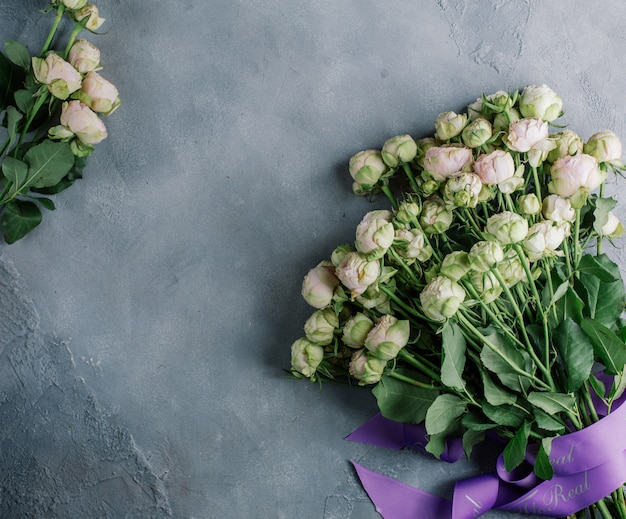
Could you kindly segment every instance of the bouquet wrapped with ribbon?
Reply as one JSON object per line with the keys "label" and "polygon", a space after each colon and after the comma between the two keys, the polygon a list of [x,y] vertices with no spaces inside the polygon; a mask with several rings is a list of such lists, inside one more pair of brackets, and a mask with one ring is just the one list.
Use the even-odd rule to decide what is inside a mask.
{"label": "bouquet wrapped with ribbon", "polygon": [[349,439],[393,448],[416,447],[449,463],[470,452],[483,440],[498,445],[502,452],[492,474],[457,482],[452,501],[431,495],[354,464],[364,487],[385,519],[414,518],[476,518],[492,508],[552,517],[594,517],[626,519],[624,488],[626,472],[626,405],[622,405],[625,385],[626,322],[622,317],[626,293],[619,268],[602,249],[625,231],[613,211],[617,200],[605,195],[605,184],[623,171],[621,140],[611,131],[600,131],[584,141],[578,134],[553,122],[563,114],[562,98],[546,85],[533,85],[512,93],[500,91],[477,99],[464,113],[444,112],[436,119],[434,136],[417,140],[406,134],[388,139],[380,150],[364,150],[349,160],[354,194],[368,196],[382,193],[390,199],[390,209],[369,211],[358,224],[354,243],[342,244],[304,276],[301,295],[315,310],[304,326],[304,336],[291,345],[293,375],[316,382],[335,380],[371,387],[381,413],[350,435]]}

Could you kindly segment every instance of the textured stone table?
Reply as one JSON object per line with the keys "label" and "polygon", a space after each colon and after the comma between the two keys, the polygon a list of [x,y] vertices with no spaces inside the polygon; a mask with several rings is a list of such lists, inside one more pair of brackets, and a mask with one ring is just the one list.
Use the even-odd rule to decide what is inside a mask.
{"label": "textured stone table", "polygon": [[[0,247],[0,420],[0,517],[116,517],[359,519],[379,517],[355,479],[349,459],[426,489],[448,495],[455,479],[481,472],[480,464],[462,462],[451,467],[408,451],[395,453],[342,440],[375,411],[368,391],[291,382],[285,376],[291,346],[310,310],[299,295],[302,276],[338,244],[352,240],[355,225],[374,205],[351,194],[346,162],[354,152],[380,145],[394,134],[430,135],[438,112],[462,109],[482,93],[546,82],[564,98],[566,123],[585,138],[608,127],[626,140],[623,18],[626,5],[615,0],[596,6],[584,1],[330,1],[104,0],[97,3],[107,22],[103,35],[88,37],[103,50],[104,75],[119,86],[124,105],[106,121],[110,134],[90,160],[84,179],[56,198],[57,209],[24,241]],[[0,36],[40,45],[51,19],[38,13],[45,0],[0,0]],[[492,511],[484,517],[505,519],[514,516]],[[622,249],[612,252],[625,265]],[[617,209],[624,220],[624,202]]]}

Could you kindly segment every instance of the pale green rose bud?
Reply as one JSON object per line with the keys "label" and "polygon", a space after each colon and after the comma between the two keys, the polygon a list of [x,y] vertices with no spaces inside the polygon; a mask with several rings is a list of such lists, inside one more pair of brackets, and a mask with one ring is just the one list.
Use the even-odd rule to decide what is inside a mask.
{"label": "pale green rose bud", "polygon": [[458,281],[466,275],[470,271],[471,267],[468,253],[464,251],[453,251],[445,256],[442,261],[439,274],[448,278],[454,281]]}
{"label": "pale green rose bud", "polygon": [[509,249],[505,254],[504,259],[498,263],[497,270],[508,288],[512,287],[521,281],[527,281],[526,274],[521,261],[514,249]]}
{"label": "pale green rose bud", "polygon": [[359,184],[358,182],[353,182],[352,185],[352,190],[355,195],[360,196],[365,196],[370,194],[372,190],[372,187]]}
{"label": "pale green rose bud", "polygon": [[355,250],[353,246],[349,244],[343,244],[336,247],[331,254],[331,263],[336,267],[340,265],[348,252],[352,252]]}
{"label": "pale green rose bud", "polygon": [[84,39],[77,39],[72,46],[68,55],[68,62],[77,69],[80,73],[84,74],[100,69],[100,52],[98,48],[86,40]]}
{"label": "pale green rose bud", "polygon": [[99,143],[107,137],[107,131],[105,126],[101,119],[88,107],[78,100],[73,100],[69,102],[63,103],[60,118],[60,122],[63,127],[72,132],[81,143],[88,146],[92,146]]}
{"label": "pale green rose bud", "polygon": [[538,198],[533,192],[529,194],[520,196],[517,201],[518,208],[523,215],[536,215],[541,211],[542,207],[540,202]]}
{"label": "pale green rose bud", "polygon": [[510,124],[518,121],[522,118],[518,110],[514,108],[509,109],[499,113],[495,115],[493,122],[493,126],[496,131],[501,131],[508,130]]}
{"label": "pale green rose bud", "polygon": [[509,194],[513,192],[522,188],[525,184],[524,171],[525,169],[524,164],[520,164],[516,169],[514,175],[505,180],[501,182],[497,185],[499,191],[505,194]]}
{"label": "pale green rose bud", "polygon": [[105,115],[109,115],[119,107],[121,103],[117,88],[110,82],[102,77],[95,70],[87,73],[83,80],[81,89],[77,94],[78,99],[88,106],[94,111]]}
{"label": "pale green rose bud", "polygon": [[522,115],[527,118],[538,118],[548,122],[552,121],[559,117],[562,111],[562,99],[551,89],[546,84],[540,85],[532,85],[525,87],[519,99],[519,108]]}
{"label": "pale green rose bud", "polygon": [[621,165],[622,147],[620,140],[614,132],[606,130],[592,135],[583,148],[584,153],[592,156],[596,159],[598,163],[616,163],[617,165]]}
{"label": "pale green rose bud", "polygon": [[405,347],[408,342],[410,333],[410,325],[408,320],[400,320],[390,315],[385,315],[380,318],[376,324],[368,334],[365,340],[364,345],[366,349],[373,353],[375,357],[385,361],[395,358],[400,350]]}
{"label": "pale green rose bud", "polygon": [[396,211],[395,216],[395,221],[403,226],[412,225],[417,219],[421,211],[420,204],[411,200],[406,200],[401,203]]}
{"label": "pale green rose bud", "polygon": [[379,260],[368,260],[362,253],[356,252],[348,252],[342,263],[336,268],[335,273],[343,285],[351,291],[351,298],[362,294],[371,285],[377,280],[381,272],[381,269]]}
{"label": "pale green rose bud", "polygon": [[57,140],[68,141],[74,137],[74,133],[69,130],[61,125],[56,126],[52,127],[48,130],[48,137],[53,140]]}
{"label": "pale green rose bud", "polygon": [[587,194],[601,185],[606,178],[608,173],[601,171],[595,158],[586,154],[578,154],[580,155],[562,157],[555,162],[550,169],[551,181],[548,185],[548,189],[550,193],[555,194],[568,198],[573,198],[572,205],[575,208],[583,207]]}
{"label": "pale green rose bud", "polygon": [[444,185],[443,196],[446,203],[454,207],[465,207],[474,208],[478,203],[483,184],[476,174],[463,172],[450,176]]}
{"label": "pale green rose bud", "polygon": [[454,112],[450,111],[439,114],[435,122],[435,138],[441,141],[447,141],[455,137],[460,134],[467,123],[467,114],[457,114]]}
{"label": "pale green rose bud", "polygon": [[496,150],[490,153],[480,155],[473,164],[473,169],[480,179],[483,184],[490,185],[497,185],[506,181],[515,175],[516,169],[514,160],[511,154],[503,150]]}
{"label": "pale green rose bud", "polygon": [[443,200],[437,197],[433,197],[425,201],[420,215],[419,222],[422,228],[426,234],[441,234],[448,230],[452,222],[453,218],[452,212],[447,209]]}
{"label": "pale green rose bud", "polygon": [[433,147],[439,146],[438,141],[432,137],[425,137],[427,138],[417,139],[416,143],[418,147],[418,156],[421,157],[418,161],[422,165],[422,160],[427,150]]}
{"label": "pale green rose bud", "polygon": [[354,298],[363,308],[375,310],[382,314],[391,313],[390,299],[386,292],[380,291],[377,283],[369,286],[362,294],[358,295]]}
{"label": "pale green rose bud", "polygon": [[486,231],[491,235],[502,245],[506,245],[519,242],[526,238],[529,228],[527,220],[520,215],[510,211],[506,211],[490,216],[487,222]]}
{"label": "pale green rose bud", "polygon": [[412,161],[415,157],[417,153],[417,145],[413,138],[409,135],[399,135],[387,140],[384,144],[381,153],[384,163],[391,167],[395,167],[400,163],[407,163]]}
{"label": "pale green rose bud", "polygon": [[568,227],[553,221],[548,220],[534,224],[529,230],[527,238],[523,242],[523,246],[527,254],[530,261],[536,261],[545,256],[549,256],[562,255],[561,251],[557,251],[565,238]]}
{"label": "pale green rose bud", "polygon": [[556,147],[549,152],[546,160],[551,163],[553,163],[560,158],[569,155],[576,155],[583,152],[583,141],[573,130],[565,129],[560,132],[551,135],[551,138]]}
{"label": "pale green rose bud", "polygon": [[547,123],[538,118],[525,118],[510,124],[506,135],[504,136],[503,141],[507,147],[513,151],[520,152],[527,152],[536,144],[548,137],[549,129]]}
{"label": "pale green rose bud", "polygon": [[427,284],[420,294],[420,300],[424,314],[433,321],[442,322],[455,315],[461,305],[465,299],[466,294],[463,288],[459,284],[444,276],[437,276]]}
{"label": "pale green rose bud", "polygon": [[87,4],[79,10],[74,12],[74,19],[78,22],[83,21],[86,17],[87,19],[84,27],[89,31],[94,32],[101,27],[106,20],[100,17],[98,9],[95,5],[91,4]]}
{"label": "pale green rose bud", "polygon": [[359,381],[359,385],[368,385],[375,384],[379,382],[386,366],[387,362],[381,359],[374,357],[371,353],[364,349],[356,351],[352,356],[349,366],[349,371],[350,375]]}
{"label": "pale green rose bud", "polygon": [[515,103],[515,98],[509,95],[510,94],[502,90],[496,92],[485,97],[487,104],[489,109],[496,113],[501,113],[511,109]]}
{"label": "pale green rose bud", "polygon": [[611,238],[615,238],[619,237],[624,234],[625,231],[623,226],[619,220],[612,211],[608,211],[606,222],[601,225],[599,229],[597,223],[600,223],[594,221],[594,228],[599,235]]}
{"label": "pale green rose bud", "polygon": [[305,300],[310,306],[320,309],[331,304],[335,289],[339,284],[339,280],[335,274],[335,270],[333,264],[327,261],[322,261],[315,267],[308,272],[304,278],[302,285],[301,294]]}
{"label": "pale green rose bud", "polygon": [[333,309],[329,307],[314,312],[307,320],[304,325],[304,331],[307,339],[314,344],[318,344],[323,346],[329,344],[333,341],[335,329],[339,326],[339,320]]}
{"label": "pale green rose bud", "polygon": [[45,85],[53,96],[59,99],[64,100],[81,87],[82,77],[78,71],[73,66],[58,55],[51,52],[45,59],[34,57],[32,59],[33,72],[37,82]]}
{"label": "pale green rose bud", "polygon": [[424,197],[427,197],[439,191],[440,183],[432,179],[428,179],[420,184],[421,191]]}
{"label": "pale green rose bud", "polygon": [[483,116],[482,112],[483,110],[483,102],[482,98],[478,98],[474,102],[469,104],[467,107],[468,116],[470,121],[472,121],[478,118]]}
{"label": "pale green rose bud", "polygon": [[382,257],[393,242],[395,230],[392,223],[393,215],[391,211],[383,210],[375,210],[366,214],[357,226],[355,244],[357,251],[367,255],[368,259],[377,259]]}
{"label": "pale green rose bud", "polygon": [[365,191],[369,189],[376,184],[382,175],[387,171],[387,167],[383,161],[381,153],[377,150],[364,150],[352,156],[349,161],[349,171],[351,176],[356,183],[360,185],[361,189]]}
{"label": "pale green rose bud", "polygon": [[471,148],[476,148],[481,146],[487,142],[493,135],[493,129],[491,123],[487,120],[483,118],[477,118],[465,127],[462,132],[462,139],[465,145]]}
{"label": "pale green rose bud", "polygon": [[420,229],[414,228],[409,229],[397,229],[395,232],[394,249],[404,258],[409,259],[414,259],[421,262],[427,261],[433,255],[433,249],[427,242],[425,235]]}
{"label": "pale green rose bud", "polygon": [[454,174],[464,171],[470,171],[472,162],[472,153],[471,149],[463,146],[452,146],[438,146],[429,148],[425,153],[423,160],[423,164],[424,170],[428,172],[432,178],[438,182],[442,182]]}
{"label": "pale green rose bud", "polygon": [[549,154],[556,147],[556,143],[550,138],[546,138],[533,146],[528,152],[528,163],[532,166],[536,168],[540,166],[544,161],[546,161]]}
{"label": "pale green rose bud", "polygon": [[475,271],[484,272],[489,270],[504,258],[504,252],[501,245],[496,241],[479,241],[472,246],[468,254],[470,264]]}
{"label": "pale green rose bud", "polygon": [[291,361],[292,371],[305,377],[313,379],[317,369],[324,357],[324,350],[322,346],[314,344],[304,337],[295,341],[291,347]]}
{"label": "pale green rose bud", "polygon": [[503,290],[497,279],[493,273],[489,271],[482,272],[472,271],[469,276],[470,282],[478,293],[482,301],[488,304],[496,300],[501,294]]}
{"label": "pale green rose bud", "polygon": [[559,222],[563,221],[572,222],[576,219],[576,213],[572,207],[569,199],[554,194],[545,197],[542,204],[542,213],[545,219]]}
{"label": "pale green rose bud", "polygon": [[344,343],[349,347],[355,349],[362,348],[368,334],[374,326],[374,322],[364,314],[359,312],[347,320],[344,326],[342,338]]}

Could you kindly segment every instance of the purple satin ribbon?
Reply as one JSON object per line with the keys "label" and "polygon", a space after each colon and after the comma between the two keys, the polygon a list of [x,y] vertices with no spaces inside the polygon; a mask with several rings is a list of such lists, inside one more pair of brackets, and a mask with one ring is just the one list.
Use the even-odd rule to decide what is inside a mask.
{"label": "purple satin ribbon", "polygon": [[[364,487],[380,514],[386,519],[473,519],[493,509],[536,515],[562,517],[575,513],[605,497],[626,482],[626,407],[623,397],[614,411],[589,427],[554,439],[549,458],[554,470],[554,476],[549,482],[538,479],[532,471],[533,455],[528,451],[526,468],[509,472],[505,470],[502,455],[498,459],[495,473],[462,480],[456,483],[452,502],[369,470],[353,462]],[[413,446],[411,434],[415,432],[420,439],[415,446],[423,445],[422,428],[411,426],[402,428],[377,415],[348,437],[349,440],[398,449],[406,445]],[[447,445],[447,461],[453,460],[457,453],[456,448]],[[384,436],[388,432],[392,433],[385,441]]]}

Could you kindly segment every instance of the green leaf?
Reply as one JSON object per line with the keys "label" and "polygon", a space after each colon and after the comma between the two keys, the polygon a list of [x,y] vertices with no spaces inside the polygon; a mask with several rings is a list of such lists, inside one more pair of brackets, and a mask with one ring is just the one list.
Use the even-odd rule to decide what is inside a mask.
{"label": "green leaf", "polygon": [[611,282],[620,279],[619,267],[613,262],[607,256],[603,254],[596,256],[586,254],[581,259],[576,270],[582,274],[595,276],[604,282]]}
{"label": "green leaf", "polygon": [[25,70],[29,70],[31,60],[29,51],[23,44],[17,41],[13,40],[7,40],[5,44],[5,49],[7,56],[11,62]]}
{"label": "green leaf", "polygon": [[482,378],[484,394],[485,398],[489,404],[496,406],[503,405],[510,405],[516,403],[516,396],[501,388],[491,380],[486,371],[479,371]]}
{"label": "green leaf", "polygon": [[[535,460],[534,469],[535,474],[540,478],[544,480],[551,480],[554,474],[553,468],[549,458],[549,451],[551,444],[552,438],[544,438],[541,444]],[[546,441],[548,445],[545,445]]]}
{"label": "green leaf", "polygon": [[519,428],[515,435],[508,443],[504,449],[503,454],[505,465],[505,469],[508,471],[512,471],[524,461],[528,439],[530,433],[531,427],[529,422],[524,422],[523,426]]}
{"label": "green leaf", "polygon": [[24,73],[14,65],[11,62],[1,51],[0,54],[0,112],[12,102],[13,94],[21,85]]}
{"label": "green leaf", "polygon": [[553,336],[553,343],[555,344],[566,375],[565,386],[565,390],[569,393],[578,390],[589,377],[594,363],[594,352],[593,345],[588,337],[576,322],[568,318],[561,323],[555,330]]}
{"label": "green leaf", "polygon": [[50,199],[42,197],[37,197],[33,199],[41,205],[41,206],[50,211],[55,211],[56,207],[53,201]]}
{"label": "green leaf", "polygon": [[7,155],[2,161],[2,165],[1,167],[3,176],[15,186],[21,186],[26,180],[28,172],[28,166],[23,162]]}
{"label": "green leaf", "polygon": [[41,211],[34,203],[27,201],[13,200],[6,204],[4,212],[0,221],[0,229],[7,243],[11,244],[22,238],[39,224],[42,219]]}
{"label": "green leaf", "polygon": [[427,443],[424,448],[428,452],[434,456],[435,458],[440,459],[441,454],[444,452],[446,445],[446,433],[436,434],[430,435]]}
{"label": "green leaf", "polygon": [[378,384],[374,387],[372,391],[377,400],[378,406],[382,415],[389,419],[400,422],[409,423],[420,423],[425,419],[427,410],[435,400],[439,391],[417,387],[389,376],[383,376]]}
{"label": "green leaf", "polygon": [[485,437],[485,433],[481,431],[472,430],[468,430],[463,434],[462,441],[463,447],[467,458],[470,458],[472,451],[474,446],[477,445],[483,441]]}
{"label": "green leaf", "polygon": [[600,399],[604,399],[606,395],[606,388],[604,382],[599,379],[593,374],[589,379],[589,383],[596,394]]}
{"label": "green leaf", "polygon": [[510,406],[493,406],[486,402],[484,402],[482,408],[483,413],[491,420],[499,425],[515,428],[521,426],[525,419],[529,419],[531,415],[518,407]]}
{"label": "green leaf", "polygon": [[509,388],[519,392],[524,391],[530,384],[530,380],[526,377],[520,375],[515,368],[526,372],[529,368],[528,359],[505,337],[492,329],[488,329],[483,332],[487,340],[496,347],[497,352],[493,350],[490,346],[485,345],[482,350],[480,356],[481,360],[487,369],[496,374],[502,383]]}
{"label": "green leaf", "polygon": [[575,288],[585,303],[583,310],[583,316],[595,319],[606,326],[611,327],[620,317],[623,310],[626,293],[623,281],[620,279],[613,281],[604,282],[594,276],[588,275],[582,276],[575,283]]}
{"label": "green leaf", "polygon": [[569,284],[568,285],[565,294],[556,303],[556,320],[552,312],[549,313],[550,321],[550,326],[553,328],[557,327],[560,323],[567,319],[572,319],[577,322],[581,321],[583,317],[584,302]]}
{"label": "green leaf", "polygon": [[29,165],[29,173],[28,182],[31,188],[43,188],[53,186],[59,183],[68,173],[74,165],[74,156],[68,143],[56,142],[45,140],[43,142],[31,148],[25,155],[25,160]]}
{"label": "green leaf", "polygon": [[467,413],[462,418],[462,424],[466,429],[470,429],[476,431],[484,431],[489,430],[495,428],[498,424],[491,422],[487,422],[480,416],[474,413]]}
{"label": "green leaf", "polygon": [[565,427],[563,424],[556,420],[551,416],[539,408],[535,407],[533,410],[537,425],[540,429],[551,432],[560,432],[564,431]]}
{"label": "green leaf", "polygon": [[11,150],[19,138],[18,131],[18,127],[19,123],[23,116],[16,108],[12,106],[8,106],[6,110],[7,127],[9,139],[9,142],[6,149]]}
{"label": "green leaf", "polygon": [[605,367],[605,373],[613,375],[617,375],[622,373],[626,364],[626,345],[618,336],[609,329],[595,320],[589,318],[582,320],[581,327],[585,334],[590,338],[594,348],[595,355]]}
{"label": "green leaf", "polygon": [[428,409],[425,419],[425,423],[426,429],[429,435],[435,435],[444,432],[466,411],[466,403],[457,396],[449,394],[440,394]]}
{"label": "green leaf", "polygon": [[34,106],[35,102],[35,98],[30,90],[24,89],[18,89],[14,94],[15,103],[20,110],[24,113],[29,113]]}
{"label": "green leaf", "polygon": [[528,401],[533,405],[541,409],[549,414],[557,414],[561,412],[570,412],[573,408],[575,404],[575,398],[573,395],[554,392],[531,392],[528,396]]}
{"label": "green leaf", "polygon": [[466,349],[466,344],[465,339],[457,323],[450,322],[443,328],[442,335],[442,339],[444,358],[441,370],[441,382],[448,387],[464,390],[465,384],[463,377],[463,372],[466,361],[465,353]]}

